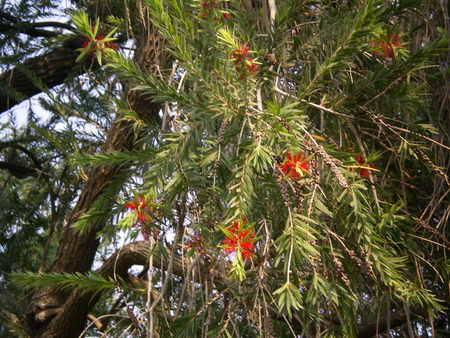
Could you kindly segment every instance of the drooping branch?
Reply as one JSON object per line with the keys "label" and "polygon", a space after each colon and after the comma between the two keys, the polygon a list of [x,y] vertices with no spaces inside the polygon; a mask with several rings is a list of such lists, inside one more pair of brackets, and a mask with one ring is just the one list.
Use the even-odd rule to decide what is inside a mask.
{"label": "drooping branch", "polygon": [[[105,278],[115,278],[115,276],[126,277],[129,269],[135,265],[147,265],[150,252],[150,246],[148,242],[139,241],[131,243],[118,250],[106,260],[102,267],[96,272]],[[388,327],[394,329],[407,323],[408,321],[406,310],[402,309],[368,322],[359,324],[357,330],[359,338],[366,338],[374,336],[378,333],[385,333]],[[192,259],[175,253],[173,259],[172,273],[177,276],[186,277]],[[215,269],[214,283],[218,286],[229,286],[231,283],[226,275],[220,274],[218,269]],[[200,259],[199,264],[200,268],[198,272],[201,276],[200,280],[205,280],[209,278],[211,268]],[[164,262],[161,255],[154,254],[153,259],[153,267],[160,269],[167,269],[167,262]],[[425,315],[424,310],[419,307],[409,309],[410,319],[420,317]],[[283,320],[273,308],[269,312],[273,319]],[[291,324],[301,327],[301,323],[296,321],[294,316]],[[170,255],[171,251],[167,248],[167,254]],[[334,324],[339,326],[339,322]]]}
{"label": "drooping branch", "polygon": [[[39,304],[43,309],[36,314],[35,321],[45,322],[53,318],[57,326],[52,326],[53,332],[68,332],[72,329],[76,330],[76,322],[72,316],[78,317],[82,314],[87,317],[89,312],[98,300],[98,297],[92,298],[90,294],[82,295],[80,291],[74,291],[62,307],[58,306],[53,297],[45,297],[41,296]],[[129,277],[128,270],[135,265],[147,265],[150,253],[150,246],[148,242],[141,241],[130,243],[119,249],[107,259],[97,273],[107,279],[120,277],[125,280]],[[371,337],[386,332],[388,327],[394,329],[407,323],[408,319],[406,311],[402,309],[368,322],[357,325],[358,337],[363,338]],[[214,281],[216,286],[231,286],[228,277],[217,269],[213,269],[200,259],[196,265],[197,270],[196,276],[200,276],[199,281],[210,279],[211,270],[215,272]],[[187,276],[192,259],[176,253],[171,253],[170,248],[166,248],[168,256],[172,254],[171,259],[173,260],[172,273],[183,278]],[[168,265],[161,254],[155,252],[153,256],[153,267],[167,272]],[[417,307],[409,310],[410,319],[425,315],[423,309]],[[280,316],[275,309],[269,307],[270,318],[283,322],[285,319]],[[289,325],[296,327],[303,327],[295,315]],[[329,325],[338,328],[341,323],[329,320]],[[59,327],[59,323],[74,325],[73,327]]]}

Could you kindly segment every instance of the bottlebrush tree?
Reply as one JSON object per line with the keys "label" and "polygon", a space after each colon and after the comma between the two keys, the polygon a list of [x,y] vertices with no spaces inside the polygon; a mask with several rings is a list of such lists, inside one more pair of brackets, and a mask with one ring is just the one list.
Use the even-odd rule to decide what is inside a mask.
{"label": "bottlebrush tree", "polygon": [[[85,316],[77,327],[93,336],[105,331],[105,335],[189,336],[355,336],[422,334],[448,329],[448,237],[445,226],[449,216],[449,134],[448,95],[437,95],[435,90],[449,85],[446,78],[449,41],[438,6],[432,12],[421,2],[350,1],[344,2],[304,2],[295,0],[279,2],[148,0],[144,7],[164,49],[164,63],[150,70],[112,44],[112,34],[99,33],[98,21],[94,26],[83,11],[71,15],[77,29],[89,39],[81,47],[82,58],[93,58],[113,78],[119,78],[124,90],[143,98],[138,110],[120,97],[110,104],[123,133],[133,137],[129,149],[75,154],[73,160],[83,170],[99,171],[112,176],[92,205],[68,225],[73,237],[94,236],[104,248],[119,238],[123,243],[111,257],[97,257],[98,268],[51,269],[40,273],[14,273],[14,283],[27,288],[41,288],[34,296],[59,294],[56,314],[40,325],[44,327],[63,319],[70,302],[78,298],[92,321],[87,326]],[[156,105],[159,117],[148,120],[142,110],[154,111]],[[60,243],[55,262],[66,254]],[[422,27],[441,18],[432,31]]]}

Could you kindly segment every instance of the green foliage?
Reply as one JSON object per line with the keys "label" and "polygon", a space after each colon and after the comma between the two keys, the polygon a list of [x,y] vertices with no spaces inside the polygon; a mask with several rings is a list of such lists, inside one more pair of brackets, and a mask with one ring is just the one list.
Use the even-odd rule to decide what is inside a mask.
{"label": "green foliage", "polygon": [[[147,280],[146,292],[124,286],[122,309],[134,303],[141,322],[162,336],[261,336],[271,328],[276,336],[356,336],[360,325],[408,308],[434,321],[444,309],[448,294],[448,237],[445,233],[445,221],[448,217],[448,109],[448,97],[432,93],[448,86],[441,66],[448,55],[449,34],[433,26],[433,36],[422,37],[423,25],[436,19],[420,1],[387,2],[378,0],[348,3],[287,1],[274,8],[248,8],[244,1],[215,2],[150,0],[145,3],[156,32],[164,38],[173,69],[144,70],[126,54],[110,52],[105,60],[106,75],[95,80],[111,89],[111,94],[91,95],[81,90],[75,103],[55,94],[47,105],[65,126],[57,132],[37,122],[29,125],[41,140],[38,149],[52,146],[71,175],[61,168],[50,172],[76,187],[75,170],[85,179],[87,170],[112,176],[88,210],[69,225],[80,235],[95,230],[105,249],[142,232],[148,236],[148,264],[138,278]],[[105,295],[118,285],[94,273],[57,274],[28,272],[11,274],[17,285],[27,288],[55,287]],[[119,100],[109,75],[117,76],[130,90],[161,104],[162,126],[148,123],[139,112],[130,110],[125,99]],[[100,125],[100,131],[110,126],[112,110],[116,115],[116,123],[122,123],[124,135],[133,135],[133,149],[98,150],[105,139],[94,132],[79,131],[72,118]],[[252,225],[244,239],[255,245],[255,257],[245,260],[240,247],[230,248],[235,257],[227,255],[224,239],[235,239],[229,225],[248,218]],[[151,208],[162,209],[154,224],[138,218],[144,204],[124,216],[124,200],[141,195],[154,198]],[[94,42],[98,40],[100,21],[80,11],[70,17],[80,33]],[[10,186],[6,204],[23,205],[20,197],[34,182],[29,181]],[[6,220],[13,223],[11,237],[20,235],[34,215],[42,216],[37,209],[19,221],[15,220],[17,209]],[[304,154],[305,173],[288,154]],[[415,317],[407,319],[420,327],[427,328],[433,325]],[[299,180],[288,176],[286,165],[303,174]],[[65,206],[71,207],[66,199],[79,192],[75,189],[65,196],[57,196]],[[22,262],[18,269],[37,270],[32,262]],[[83,48],[79,60],[100,47]],[[101,43],[112,42],[113,28]],[[108,309],[113,300],[104,297],[102,305]],[[42,196],[57,199],[42,186]],[[62,225],[65,215],[51,215]],[[28,237],[44,240],[35,230]],[[88,114],[99,107],[99,118]],[[207,5],[215,15],[203,15]],[[126,21],[117,18],[111,22],[121,25]],[[47,200],[40,208],[52,209]],[[95,55],[101,65],[102,52]],[[47,230],[43,220],[38,229]],[[386,333],[394,335],[405,327]],[[31,248],[40,254],[38,244]]]}
{"label": "green foliage", "polygon": [[287,282],[281,287],[272,293],[277,297],[277,304],[280,312],[287,311],[288,317],[291,321],[292,317],[292,310],[298,311],[302,309],[301,302],[302,304],[302,297],[300,292],[296,286],[291,283]]}
{"label": "green foliage", "polygon": [[[390,59],[377,58],[373,44],[389,41],[396,30],[385,22],[386,16],[397,16],[383,1],[368,1],[357,7],[339,11],[330,4],[315,8],[319,20],[313,23],[303,16],[305,27],[285,11],[279,10],[271,37],[267,38],[244,24],[245,19],[230,11],[236,20],[229,22],[201,20],[190,16],[194,3],[151,1],[149,5],[155,24],[168,42],[168,49],[182,73],[183,86],[170,85],[157,76],[148,75],[119,55],[109,67],[125,78],[136,82],[136,89],[152,94],[157,102],[170,102],[178,124],[178,132],[169,136],[146,174],[150,186],[158,185],[165,195],[167,205],[190,194],[214,201],[197,206],[201,212],[211,207],[220,216],[212,221],[225,225],[238,218],[254,216],[258,224],[269,222],[274,229],[268,238],[274,238],[273,263],[286,276],[270,286],[280,312],[292,317],[292,313],[307,309],[304,318],[308,325],[317,326],[324,318],[316,309],[316,303],[327,304],[354,324],[359,313],[354,303],[364,302],[359,289],[364,285],[365,292],[375,296],[389,290],[399,301],[408,297],[409,304],[419,303],[428,308],[442,309],[431,294],[412,284],[408,276],[415,263],[412,256],[417,247],[406,224],[411,222],[407,204],[400,203],[401,197],[387,193],[389,172],[378,167],[389,155],[381,151],[376,136],[373,143],[362,139],[358,132],[382,128],[397,133],[398,127],[390,122],[396,115],[418,108],[426,92],[426,85],[415,74],[427,69],[426,60],[443,51],[438,41],[447,41],[444,34],[428,49],[408,50],[406,43],[396,46]],[[269,199],[261,203],[257,190],[277,191],[270,179],[277,164],[275,160],[287,151],[307,151],[317,174],[305,178],[301,187],[285,192],[282,198],[297,202],[297,209],[278,210],[280,220],[257,209],[274,203]],[[233,53],[244,43],[257,55],[269,50],[280,60],[277,72],[263,63],[256,77],[241,78],[234,68]],[[400,138],[386,141],[401,147],[386,150],[400,153],[400,162],[415,156],[420,144]],[[247,274],[238,250],[230,270],[230,278],[243,282]],[[291,41],[286,33],[290,19],[298,24]],[[320,139],[329,144],[324,154],[314,139]],[[354,159],[360,152],[369,154],[362,165]],[[349,335],[356,333],[350,324],[340,328]],[[413,133],[436,132],[431,125]],[[290,42],[287,46],[274,39],[275,34]],[[342,191],[343,179],[348,182],[349,188]],[[219,176],[220,169],[229,173],[226,177]],[[374,118],[377,111],[383,112],[381,118]],[[285,226],[284,231],[279,231],[281,219]],[[347,165],[335,166],[339,159]],[[240,4],[233,3],[238,14]],[[204,189],[211,184],[214,190]]]}
{"label": "green foliage", "polygon": [[73,274],[37,273],[26,272],[24,273],[12,273],[11,276],[14,283],[28,290],[31,289],[39,289],[52,287],[56,287],[65,290],[80,290],[82,295],[92,293],[92,298],[99,294],[107,293],[115,289],[116,285],[115,281],[111,279],[107,280],[101,276],[93,272],[86,274],[77,273]]}

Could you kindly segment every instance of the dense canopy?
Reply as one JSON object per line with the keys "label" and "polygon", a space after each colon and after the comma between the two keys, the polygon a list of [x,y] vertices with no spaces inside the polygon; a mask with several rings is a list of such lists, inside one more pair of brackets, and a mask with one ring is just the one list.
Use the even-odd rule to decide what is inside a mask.
{"label": "dense canopy", "polygon": [[447,256],[450,245],[447,226],[450,215],[449,21],[447,1],[390,1],[158,0],[73,2],[6,0],[0,6],[0,226],[0,336],[64,337],[97,336],[198,337],[444,336],[450,333],[449,262]]}

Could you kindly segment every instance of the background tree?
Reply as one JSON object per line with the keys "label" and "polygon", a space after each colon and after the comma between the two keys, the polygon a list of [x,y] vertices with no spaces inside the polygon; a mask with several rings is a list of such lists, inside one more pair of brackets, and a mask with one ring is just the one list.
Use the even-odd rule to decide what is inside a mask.
{"label": "background tree", "polygon": [[[8,228],[2,240],[3,297],[23,297],[17,286],[38,290],[26,295],[26,308],[22,313],[13,301],[2,313],[9,328],[23,335],[69,337],[81,334],[118,336],[125,331],[133,334],[202,336],[217,335],[247,336],[336,335],[360,336],[440,333],[448,331],[448,275],[446,223],[449,215],[448,192],[449,119],[447,86],[448,28],[446,3],[366,1],[362,2],[250,2],[188,1],[154,2],[76,4],[65,24],[41,21],[54,7],[48,3],[5,3],[0,14],[4,64],[12,65],[2,73],[2,109],[42,90],[47,93],[40,103],[52,113],[49,121],[41,121],[31,113],[25,129],[17,129],[13,123],[3,127],[10,132],[0,147],[5,208],[1,216]],[[8,264],[27,243],[16,238],[26,238],[31,254],[13,265]],[[23,204],[30,213],[21,214]]]}

